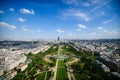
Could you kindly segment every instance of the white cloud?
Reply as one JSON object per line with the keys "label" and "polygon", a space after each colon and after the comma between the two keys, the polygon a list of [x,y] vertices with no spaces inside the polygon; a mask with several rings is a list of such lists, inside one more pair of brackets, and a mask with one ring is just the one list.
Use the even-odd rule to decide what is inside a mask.
{"label": "white cloud", "polygon": [[101,23],[108,23],[114,20],[114,18],[107,20]]}
{"label": "white cloud", "polygon": [[22,31],[27,32],[35,32],[31,30],[26,28],[23,28]]}
{"label": "white cloud", "polygon": [[103,10],[100,14],[100,15],[104,15],[105,13]]}
{"label": "white cloud", "polygon": [[96,27],[98,28],[96,29],[103,30],[103,27]]}
{"label": "white cloud", "polygon": [[63,0],[64,3],[71,5],[78,5],[78,0]]}
{"label": "white cloud", "polygon": [[15,11],[14,8],[9,8],[10,11]]}
{"label": "white cloud", "polygon": [[86,7],[90,6],[90,3],[86,2],[87,3],[83,3],[83,6],[87,6]]}
{"label": "white cloud", "polygon": [[93,12],[107,5],[111,0],[109,0],[103,3],[99,6],[96,7],[89,11],[92,12]]}
{"label": "white cloud", "polygon": [[98,29],[103,33],[109,35],[107,36],[112,36],[110,35],[115,36],[119,34],[119,32],[112,30],[112,31],[104,29],[103,27],[97,27],[97,29]]}
{"label": "white cloud", "polygon": [[0,9],[0,14],[3,14],[5,12],[1,10]]}
{"label": "white cloud", "polygon": [[78,36],[74,33],[70,33],[66,34],[68,38],[76,38]]}
{"label": "white cloud", "polygon": [[26,21],[26,20],[22,18],[18,18],[19,21],[22,22]]}
{"label": "white cloud", "polygon": [[82,29],[85,29],[86,27],[86,26],[82,24],[78,24],[77,26]]}
{"label": "white cloud", "polygon": [[83,6],[89,7],[89,6],[97,4],[100,4],[106,1],[102,0],[83,0]]}
{"label": "white cloud", "polygon": [[91,32],[90,35],[96,35],[96,33],[95,32]]}
{"label": "white cloud", "polygon": [[109,31],[105,29],[104,28],[103,32],[109,34],[118,34],[118,32],[116,31]]}
{"label": "white cloud", "polygon": [[29,14],[35,14],[34,10],[31,9],[31,10],[24,8],[20,9],[21,14],[22,13]]}
{"label": "white cloud", "polygon": [[93,4],[100,3],[104,1],[102,0],[90,0],[90,3]]}
{"label": "white cloud", "polygon": [[78,17],[82,18],[83,20],[88,21],[90,20],[86,14],[82,13],[78,12],[80,13],[76,13],[75,16]]}
{"label": "white cloud", "polygon": [[79,27],[77,30],[78,31],[82,31]]}
{"label": "white cloud", "polygon": [[65,32],[62,30],[58,29],[56,31],[59,33]]}
{"label": "white cloud", "polygon": [[90,17],[89,19],[88,15],[86,15],[86,14],[79,11],[79,10],[74,9],[70,8],[72,9],[67,9],[64,13],[63,11],[63,16],[73,17],[74,19],[74,17],[78,19],[81,19],[85,21],[90,21]]}
{"label": "white cloud", "polygon": [[35,30],[38,32],[43,32],[40,30]]}
{"label": "white cloud", "polygon": [[4,22],[0,22],[0,26],[2,27],[6,27],[12,29],[16,29],[16,26],[14,26]]}

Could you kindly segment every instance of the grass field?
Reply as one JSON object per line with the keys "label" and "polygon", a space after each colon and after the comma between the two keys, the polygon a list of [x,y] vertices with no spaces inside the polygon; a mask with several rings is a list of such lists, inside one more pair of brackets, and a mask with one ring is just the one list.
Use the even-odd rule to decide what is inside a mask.
{"label": "grass field", "polygon": [[75,80],[91,80],[88,78],[90,77],[85,74],[80,74],[76,73],[74,74]]}
{"label": "grass field", "polygon": [[58,62],[57,75],[56,80],[68,80],[67,72],[65,66],[64,60],[58,60]]}
{"label": "grass field", "polygon": [[46,72],[42,72],[44,73],[39,73],[41,74],[37,75],[36,80],[44,80]]}
{"label": "grass field", "polygon": [[18,73],[17,76],[12,79],[13,80],[21,80],[19,79],[24,80],[25,74],[21,73]]}
{"label": "grass field", "polygon": [[58,68],[65,68],[65,65],[64,60],[59,60],[58,63]]}
{"label": "grass field", "polygon": [[67,73],[65,68],[58,68],[57,71],[57,76],[56,80],[68,80],[68,78]]}

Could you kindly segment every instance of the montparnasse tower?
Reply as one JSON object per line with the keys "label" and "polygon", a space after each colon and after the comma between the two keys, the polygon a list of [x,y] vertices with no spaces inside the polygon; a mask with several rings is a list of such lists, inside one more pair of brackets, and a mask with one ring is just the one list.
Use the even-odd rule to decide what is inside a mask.
{"label": "montparnasse tower", "polygon": [[60,41],[60,37],[58,36],[57,40]]}

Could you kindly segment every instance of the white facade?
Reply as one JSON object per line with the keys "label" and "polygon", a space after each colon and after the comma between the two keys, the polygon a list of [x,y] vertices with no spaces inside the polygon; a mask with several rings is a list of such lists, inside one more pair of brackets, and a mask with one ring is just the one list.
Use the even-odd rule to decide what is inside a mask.
{"label": "white facade", "polygon": [[21,54],[19,56],[15,56],[19,59],[14,58],[16,59],[12,58],[14,59],[9,59],[5,62],[4,67],[4,71],[8,71],[15,68],[16,67],[21,63],[25,62],[27,58],[25,55]]}

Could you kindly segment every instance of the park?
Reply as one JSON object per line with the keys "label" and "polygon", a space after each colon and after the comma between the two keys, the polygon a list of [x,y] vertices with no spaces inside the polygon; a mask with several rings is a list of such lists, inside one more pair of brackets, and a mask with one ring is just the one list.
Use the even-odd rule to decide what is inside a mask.
{"label": "park", "polygon": [[95,66],[93,62],[97,57],[87,52],[78,51],[68,44],[63,44],[61,45],[55,45],[51,46],[48,50],[44,52],[40,52],[36,54],[32,54],[30,51],[30,53],[26,55],[28,59],[31,59],[32,61],[25,70],[26,71],[20,72],[17,75],[17,76],[12,79],[13,80],[91,80],[93,78],[99,80],[105,79],[106,77],[106,73],[100,70],[96,67]]}

